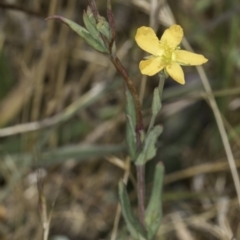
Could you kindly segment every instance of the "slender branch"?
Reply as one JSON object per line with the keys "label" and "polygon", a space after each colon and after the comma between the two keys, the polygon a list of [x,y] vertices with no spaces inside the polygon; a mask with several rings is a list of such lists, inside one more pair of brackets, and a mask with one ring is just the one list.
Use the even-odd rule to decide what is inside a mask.
{"label": "slender branch", "polygon": [[[144,129],[142,116],[141,105],[136,89],[126,71],[117,56],[111,56],[110,58],[115,67],[122,76],[133,98],[136,111],[136,117],[137,121],[136,128],[136,133],[137,149],[140,150],[142,144],[141,139],[141,133]],[[138,165],[136,166],[137,174],[137,187],[138,203],[139,219],[143,227],[145,227],[145,208],[144,204],[145,200],[145,166],[143,165]]]}
{"label": "slender branch", "polygon": [[[143,122],[142,115],[141,106],[136,89],[122,64],[121,63],[117,56],[111,56],[110,58],[115,67],[122,76],[127,86],[133,97],[134,102],[136,110],[136,114],[137,124],[136,129],[137,133],[143,130]],[[139,145],[138,147],[140,147]]]}
{"label": "slender branch", "polygon": [[[162,95],[164,94],[162,94],[165,81],[166,77],[164,73],[160,73],[158,74],[159,76],[159,80],[158,89],[160,101],[161,104],[162,101]],[[148,134],[153,127],[157,116],[161,108],[160,108],[156,114],[152,109],[152,115],[148,129],[147,134]],[[153,102],[152,104],[154,104]],[[154,102],[154,99],[153,100]]]}
{"label": "slender branch", "polygon": [[136,165],[137,175],[137,189],[138,201],[138,205],[139,219],[143,227],[145,227],[145,165]]}
{"label": "slender branch", "polygon": [[166,75],[163,73],[159,73],[159,83],[158,87],[160,99],[162,101],[163,97],[162,94],[163,96],[163,92],[164,84],[166,79]]}
{"label": "slender branch", "polygon": [[[141,135],[144,130],[142,114],[141,105],[136,89],[127,72],[122,64],[118,58],[115,54],[115,50],[113,46],[115,41],[116,34],[115,29],[115,23],[111,4],[111,0],[107,0],[107,13],[110,29],[111,35],[111,39],[107,39],[105,36],[101,35],[102,40],[104,41],[105,45],[109,50],[110,55],[110,59],[116,69],[123,78],[125,82],[125,85],[128,89],[132,95],[136,112],[136,130],[135,128],[136,135],[137,151],[141,150],[142,142]],[[144,165],[140,166],[136,166],[137,170],[137,189],[138,199],[139,219],[143,227],[145,227],[145,208],[144,204],[145,196],[145,166]],[[98,22],[98,17],[99,15],[95,1],[96,0],[89,0],[90,7],[94,15],[97,22]]]}

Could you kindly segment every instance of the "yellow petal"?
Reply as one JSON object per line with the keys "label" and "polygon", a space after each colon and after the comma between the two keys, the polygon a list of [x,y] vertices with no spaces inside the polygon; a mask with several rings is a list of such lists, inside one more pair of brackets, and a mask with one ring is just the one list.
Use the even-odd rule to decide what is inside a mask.
{"label": "yellow petal", "polygon": [[173,49],[174,49],[181,43],[183,36],[183,29],[178,25],[172,25],[171,27],[165,30],[161,38],[161,43],[167,44],[167,45]]}
{"label": "yellow petal", "polygon": [[208,60],[203,55],[197,54],[183,50],[176,50],[177,51],[174,51],[175,58],[174,60],[176,61],[180,64],[185,65],[200,65],[207,62]]}
{"label": "yellow petal", "polygon": [[152,54],[153,55],[157,55],[162,51],[159,47],[160,44],[158,39],[153,29],[149,27],[143,27],[145,26],[138,28],[135,38],[136,41],[140,48],[141,48],[145,51]]}
{"label": "yellow petal", "polygon": [[167,66],[166,69],[167,73],[176,81],[181,84],[185,84],[184,74],[182,69],[178,63],[171,63],[171,65]]}
{"label": "yellow petal", "polygon": [[141,61],[139,65],[140,70],[143,75],[145,75],[152,76],[161,71],[164,67],[161,63],[161,58],[159,57],[155,57],[157,58],[153,58],[146,60]]}

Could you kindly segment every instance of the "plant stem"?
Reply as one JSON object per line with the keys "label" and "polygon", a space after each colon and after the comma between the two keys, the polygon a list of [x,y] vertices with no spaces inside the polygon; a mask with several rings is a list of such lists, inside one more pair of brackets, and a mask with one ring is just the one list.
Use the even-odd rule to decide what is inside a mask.
{"label": "plant stem", "polygon": [[133,97],[134,102],[136,111],[136,117],[137,121],[136,130],[138,132],[142,130],[143,130],[143,122],[142,117],[141,106],[136,89],[128,74],[118,58],[116,57],[118,56],[111,56],[110,58],[115,67],[122,76],[130,92]]}
{"label": "plant stem", "polygon": [[139,219],[141,224],[145,229],[145,204],[144,206],[145,200],[145,165],[136,165],[137,175],[137,187],[138,203],[138,207]]}
{"label": "plant stem", "polygon": [[[112,62],[117,70],[122,76],[133,98],[136,111],[136,134],[137,150],[140,150],[142,145],[141,138],[141,134],[144,130],[143,121],[142,117],[141,104],[135,87],[128,74],[119,59],[115,56],[111,55],[110,58]],[[138,199],[138,203],[139,219],[143,227],[145,226],[145,208],[144,204],[145,198],[145,166],[143,165],[138,165],[136,166],[137,172],[137,185]]]}
{"label": "plant stem", "polygon": [[[162,102],[162,94],[165,81],[166,77],[167,76],[163,73],[161,73],[157,74],[159,75],[159,81],[158,90],[159,94],[160,102]],[[152,115],[148,129],[147,134],[148,134],[151,129],[152,129],[156,119],[157,115],[159,112],[158,113],[154,113],[153,111]],[[158,110],[160,111],[160,109]]]}
{"label": "plant stem", "polygon": [[158,87],[160,99],[162,102],[162,98],[163,96],[162,95],[165,81],[166,77],[165,73],[162,73],[162,72],[158,74],[159,76],[159,83]]}

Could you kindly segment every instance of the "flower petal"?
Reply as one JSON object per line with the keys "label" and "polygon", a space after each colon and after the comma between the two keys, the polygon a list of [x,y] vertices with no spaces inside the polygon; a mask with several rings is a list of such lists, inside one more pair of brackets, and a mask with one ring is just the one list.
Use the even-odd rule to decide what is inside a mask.
{"label": "flower petal", "polygon": [[155,57],[157,58],[153,58],[146,60],[144,60],[140,62],[139,66],[141,73],[145,75],[152,76],[161,71],[164,67],[161,63],[161,58],[159,57]]}
{"label": "flower petal", "polygon": [[181,43],[183,36],[183,29],[178,25],[172,25],[171,27],[165,30],[161,38],[161,43],[167,44],[167,45],[173,49],[174,49]]}
{"label": "flower petal", "polygon": [[169,75],[176,81],[181,84],[185,84],[184,74],[182,69],[181,66],[177,63],[172,63],[172,64],[166,67],[166,70]]}
{"label": "flower petal", "polygon": [[200,65],[207,62],[208,60],[203,55],[197,54],[183,50],[176,50],[175,52],[174,50],[175,59],[179,64],[186,65]]}
{"label": "flower petal", "polygon": [[162,52],[162,51],[159,46],[160,46],[159,40],[156,35],[153,29],[149,27],[143,27],[145,26],[138,28],[135,38],[136,41],[140,48],[141,48],[145,51],[152,54],[153,55],[157,55]]}

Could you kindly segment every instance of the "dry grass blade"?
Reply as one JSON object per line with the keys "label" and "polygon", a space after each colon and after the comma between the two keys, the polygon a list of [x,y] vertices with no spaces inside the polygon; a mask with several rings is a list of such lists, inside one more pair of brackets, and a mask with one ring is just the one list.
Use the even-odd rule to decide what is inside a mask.
{"label": "dry grass blade", "polygon": [[[183,218],[179,221],[184,221],[186,225],[188,225],[192,223],[199,222],[206,222],[216,216],[216,208],[213,208],[209,210],[208,211],[198,215],[199,216],[192,216]],[[175,228],[176,220],[174,224],[174,222],[170,222],[162,223],[161,227],[158,232],[158,236],[164,235],[174,230]],[[172,214],[169,214],[169,216],[165,216],[171,218]]]}
{"label": "dry grass blade", "polygon": [[[165,180],[165,184],[169,184],[181,180],[188,178],[193,177],[199,174],[204,174],[223,171],[228,171],[229,169],[229,164],[226,162],[216,162],[214,163],[208,163],[199,165],[192,167],[166,175]],[[240,168],[240,160],[236,160],[236,167],[239,168]]]}
{"label": "dry grass blade", "polygon": [[56,196],[51,206],[50,212],[49,210],[48,210],[46,198],[44,194],[44,190],[43,175],[42,169],[39,169],[37,173],[37,181],[39,200],[39,208],[41,219],[43,234],[42,240],[47,240],[49,239],[50,227],[52,216],[54,206],[59,192],[58,190]]}
{"label": "dry grass blade", "polygon": [[229,199],[227,197],[223,197],[218,200],[218,223],[224,233],[225,233],[226,237],[226,238],[231,239],[234,235],[230,227],[230,226],[227,214],[229,210]]}
{"label": "dry grass blade", "polygon": [[[22,108],[24,104],[28,101],[31,96],[33,88],[32,84],[25,80],[22,80],[16,88],[14,88],[0,104],[0,117],[1,115],[0,122],[0,127],[2,127],[16,116]],[[26,94],[21,94],[24,92]]]}
{"label": "dry grass blade", "polygon": [[[98,53],[64,25],[43,20],[50,15],[57,14],[72,20],[83,26],[83,12],[87,10],[88,1],[44,0],[6,0],[0,7],[0,127],[0,175],[0,239],[32,239],[36,240],[59,239],[80,239],[89,240],[102,239],[121,240],[130,239],[118,203],[117,187],[119,179],[129,180],[128,191],[133,209],[137,213],[136,172],[130,170],[129,161],[126,157],[124,105],[123,83],[107,55]],[[166,168],[165,186],[163,196],[163,216],[157,239],[195,240],[210,239],[240,239],[239,208],[239,200],[236,196],[235,189],[239,192],[237,170],[240,171],[240,116],[239,79],[238,75],[240,68],[239,36],[238,32],[239,20],[237,13],[240,5],[234,0],[200,1],[132,0],[111,0],[116,24],[116,43],[117,55],[133,80],[141,99],[144,124],[146,131],[151,117],[151,106],[153,90],[158,83],[158,76],[147,77],[140,74],[139,63],[145,53],[137,45],[134,38],[137,30],[140,26],[152,26],[159,38],[165,29],[177,21],[183,28],[186,36],[183,49],[191,49],[188,40],[196,51],[210,59],[205,69],[209,79],[202,68],[185,67],[184,72],[186,83],[183,87],[170,80],[165,83],[161,113],[156,119],[156,124],[164,125],[164,131],[159,140],[156,161],[163,161]],[[150,194],[155,161],[146,165],[146,178],[147,182],[146,201]],[[44,180],[44,192],[41,186],[38,192],[36,168],[41,166],[45,173]],[[100,13],[106,17],[106,0],[97,0],[96,3]],[[59,196],[56,201],[54,193],[60,188]],[[38,157],[34,158],[34,152]],[[54,208],[50,204],[55,203]]]}
{"label": "dry grass blade", "polygon": [[[44,79],[48,66],[47,64],[48,62],[49,55],[51,51],[51,39],[53,35],[54,30],[53,32],[54,23],[50,21],[49,23],[48,21],[48,28],[47,28],[43,42],[44,48],[43,55],[38,64],[36,69],[35,76],[37,77],[36,82],[36,87],[35,87],[33,103],[31,116],[31,120],[34,121],[38,119],[39,117],[39,112],[43,96],[44,86]],[[55,0],[52,0],[49,5],[48,14],[48,15],[52,15],[56,10],[58,7],[59,1]]]}
{"label": "dry grass blade", "polygon": [[[215,117],[216,121],[222,140],[227,157],[230,168],[234,183],[239,203],[239,208],[240,206],[240,181],[235,161],[229,140],[227,134],[226,130],[224,126],[223,120],[215,99],[212,93],[212,90],[205,72],[202,66],[197,66],[197,70],[201,79],[206,92],[208,95],[208,100]],[[183,43],[184,47],[189,51],[193,51],[193,50],[187,40],[184,37]]]}
{"label": "dry grass blade", "polygon": [[[120,168],[124,169],[124,173],[123,180],[125,184],[127,184],[130,174],[130,159],[128,158],[125,160],[124,165],[122,161],[114,157],[110,158],[108,158],[108,162],[109,161],[115,165],[120,167]],[[121,214],[121,207],[119,203],[118,203],[116,212],[114,222],[112,231],[111,236],[111,240],[116,240],[117,238],[117,233],[118,231]]]}
{"label": "dry grass blade", "polygon": [[84,107],[88,106],[94,102],[94,98],[96,101],[100,95],[109,88],[105,88],[106,85],[102,83],[96,85],[90,90],[77,100],[68,106],[63,112],[56,115],[52,117],[39,121],[16,125],[11,127],[7,127],[2,129],[0,129],[0,137],[4,137],[21,133],[25,133],[26,132],[39,130],[48,127],[53,126],[59,123],[61,123],[67,120],[77,113],[81,108],[86,108]]}
{"label": "dry grass blade", "polygon": [[175,212],[177,213],[172,214],[171,217],[176,230],[176,235],[177,235],[179,240],[192,240],[194,239],[192,235],[188,229],[187,228],[187,227],[182,219],[181,215],[180,214],[180,213]]}

